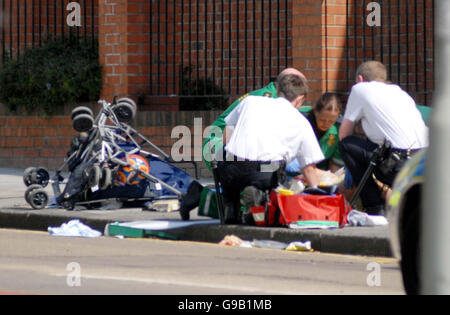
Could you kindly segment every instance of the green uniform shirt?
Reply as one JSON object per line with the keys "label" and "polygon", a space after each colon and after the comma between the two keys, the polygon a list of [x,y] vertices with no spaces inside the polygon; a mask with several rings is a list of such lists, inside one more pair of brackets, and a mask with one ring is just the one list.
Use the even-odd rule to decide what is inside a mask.
{"label": "green uniform shirt", "polygon": [[431,108],[426,106],[416,105],[417,108],[420,112],[425,123],[428,125],[430,116],[431,114],[432,109]]}
{"label": "green uniform shirt", "polygon": [[[332,161],[334,165],[340,166],[344,166],[344,163],[340,154],[339,149],[339,128],[340,124],[336,123],[319,139],[319,143],[326,160],[318,165],[319,168],[324,169],[329,169],[329,161]],[[306,116],[312,111],[312,107],[308,106],[304,106],[299,109],[301,113],[302,113]]]}
{"label": "green uniform shirt", "polygon": [[213,128],[208,136],[205,140],[203,144],[202,153],[203,159],[207,167],[211,172],[210,160],[211,162],[211,152],[218,152],[223,146],[223,138],[222,136],[226,126],[225,118],[239,105],[242,100],[248,96],[264,96],[274,98],[278,97],[277,96],[275,84],[272,82],[264,88],[254,91],[242,96],[228,107],[217,119],[213,124],[212,127],[216,127],[220,129],[221,133],[216,135],[218,132],[217,128],[215,133]]}

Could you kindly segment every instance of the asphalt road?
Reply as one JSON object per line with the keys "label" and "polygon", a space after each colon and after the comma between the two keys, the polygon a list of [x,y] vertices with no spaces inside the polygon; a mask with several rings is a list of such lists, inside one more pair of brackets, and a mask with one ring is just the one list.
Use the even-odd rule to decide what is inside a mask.
{"label": "asphalt road", "polygon": [[137,294],[190,295],[263,295],[322,294],[403,294],[400,272],[396,261],[392,259],[335,255],[315,253],[286,252],[270,249],[239,248],[200,243],[163,241],[159,240],[102,238],[90,239],[54,237],[46,233],[15,230],[0,230],[0,294],[18,293],[29,294]]}

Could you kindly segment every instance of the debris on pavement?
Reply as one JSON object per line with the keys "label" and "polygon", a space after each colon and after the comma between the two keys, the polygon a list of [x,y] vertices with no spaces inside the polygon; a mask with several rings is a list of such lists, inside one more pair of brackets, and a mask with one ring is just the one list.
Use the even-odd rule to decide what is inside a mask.
{"label": "debris on pavement", "polygon": [[238,237],[234,235],[226,235],[223,240],[219,242],[219,245],[230,246],[234,246],[238,247],[241,246],[244,241]]}
{"label": "debris on pavement", "polygon": [[48,230],[49,234],[54,236],[73,237],[80,237],[93,238],[102,236],[102,233],[98,231],[92,229],[88,226],[82,223],[78,220],[72,220],[67,223],[62,224],[60,227],[49,227]]}
{"label": "debris on pavement", "polygon": [[384,216],[380,216],[368,215],[367,213],[361,212],[357,210],[352,210],[348,215],[348,226],[361,227],[385,226],[389,224],[387,220]]}
{"label": "debris on pavement", "polygon": [[281,242],[269,240],[254,240],[252,243],[252,247],[257,248],[263,248],[274,249],[285,250],[288,246],[288,244]]}
{"label": "debris on pavement", "polygon": [[226,235],[223,240],[219,242],[219,245],[230,246],[234,247],[255,248],[262,248],[282,250],[293,251],[313,252],[310,241],[304,242],[297,241],[287,244],[287,243],[270,240],[261,240],[245,241],[238,237],[234,235]]}
{"label": "debris on pavement", "polygon": [[149,201],[145,203],[143,207],[142,208],[143,211],[148,211],[167,212],[172,212],[179,211],[180,209],[180,201],[177,199],[163,199],[161,200]]}
{"label": "debris on pavement", "polygon": [[287,246],[286,250],[289,251],[301,251],[312,252],[314,251],[311,246],[311,242],[309,241],[305,242],[292,242]]}

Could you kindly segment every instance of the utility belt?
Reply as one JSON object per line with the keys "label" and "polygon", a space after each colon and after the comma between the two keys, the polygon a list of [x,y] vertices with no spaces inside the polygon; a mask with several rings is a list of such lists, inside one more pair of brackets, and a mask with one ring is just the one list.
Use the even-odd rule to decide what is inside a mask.
{"label": "utility belt", "polygon": [[378,169],[384,174],[388,174],[399,171],[406,161],[410,159],[414,154],[421,150],[419,149],[398,149],[394,148],[386,147],[378,162]]}
{"label": "utility belt", "polygon": [[242,167],[246,167],[260,171],[269,170],[276,171],[280,169],[285,169],[286,165],[286,162],[282,160],[276,161],[258,161],[246,159],[238,157],[230,152],[228,152],[224,150],[223,159],[227,162],[239,162],[239,163]]}
{"label": "utility belt", "polygon": [[288,180],[286,172],[286,168],[287,164],[286,160],[272,161],[256,161],[240,158],[230,152],[224,151],[223,155],[224,161],[236,163],[238,167],[249,170],[254,170],[259,172],[270,173],[276,173],[278,184],[286,184],[287,180]]}
{"label": "utility belt", "polygon": [[410,159],[413,155],[419,151],[421,150],[419,149],[391,149],[389,154],[393,154],[398,156],[402,159]]}

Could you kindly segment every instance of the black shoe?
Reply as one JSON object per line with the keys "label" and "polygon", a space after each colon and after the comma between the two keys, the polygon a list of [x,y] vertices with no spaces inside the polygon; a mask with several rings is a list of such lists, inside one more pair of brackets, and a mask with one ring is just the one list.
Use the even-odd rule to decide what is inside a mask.
{"label": "black shoe", "polygon": [[180,214],[183,221],[188,221],[190,218],[190,211],[194,209],[199,205],[200,201],[201,193],[204,187],[199,183],[197,181],[193,181],[188,188],[187,192],[183,197],[180,206]]}
{"label": "black shoe", "polygon": [[240,224],[241,222],[239,219],[236,214],[236,210],[234,206],[233,202],[225,202],[224,200],[224,218],[225,216],[224,223],[227,224]]}
{"label": "black shoe", "polygon": [[180,211],[181,219],[184,221],[188,221],[190,218],[190,211],[185,205],[183,201],[182,201],[180,205]]}

